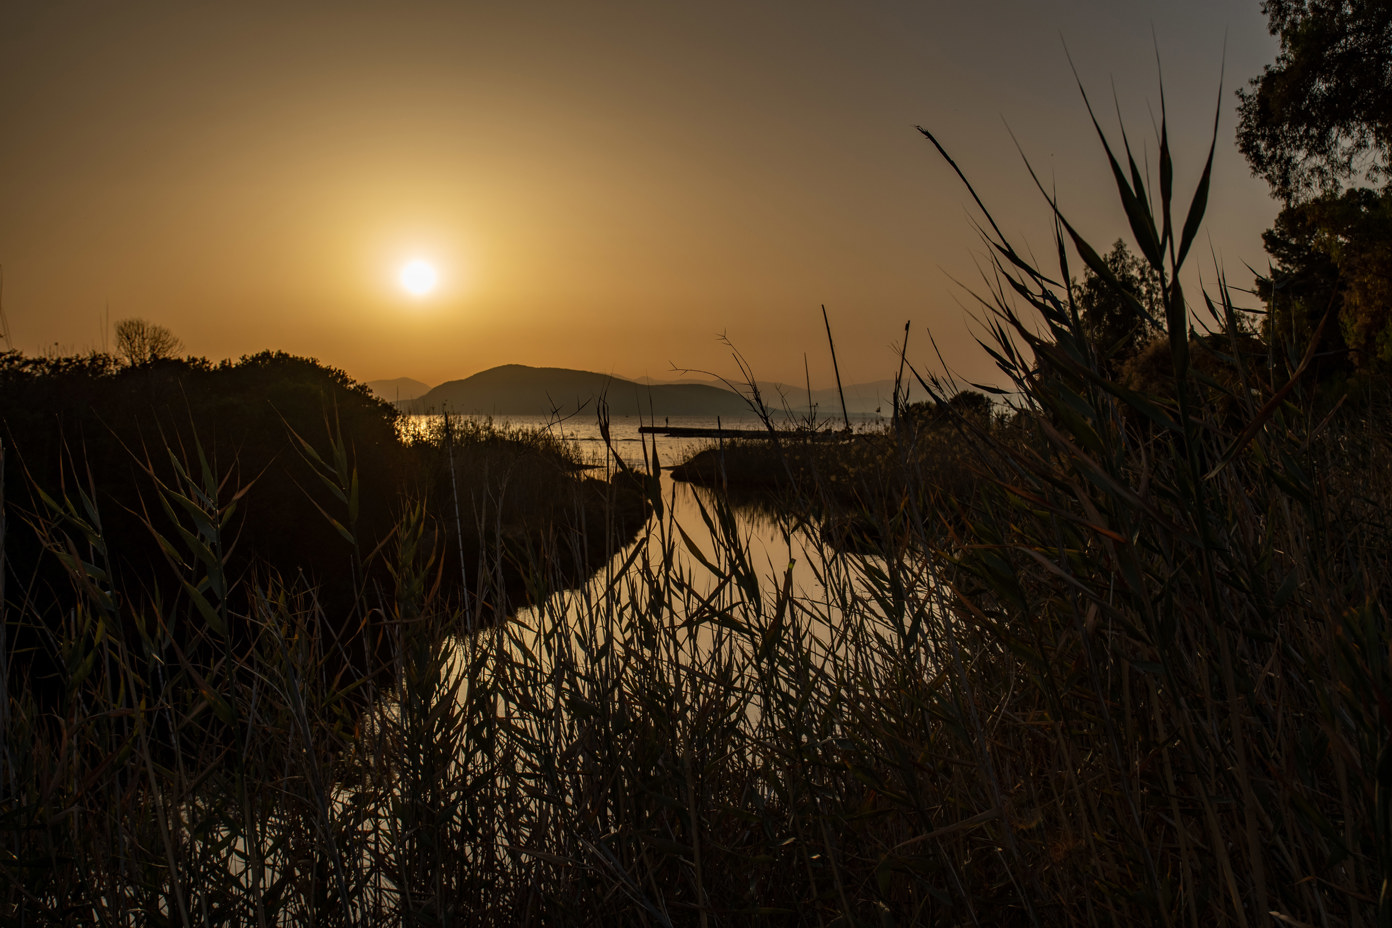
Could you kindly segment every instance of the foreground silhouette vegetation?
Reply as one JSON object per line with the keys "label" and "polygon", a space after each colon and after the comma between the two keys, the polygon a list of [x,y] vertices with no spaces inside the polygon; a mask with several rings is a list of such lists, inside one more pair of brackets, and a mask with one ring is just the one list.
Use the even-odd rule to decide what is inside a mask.
{"label": "foreground silhouette vegetation", "polygon": [[[437,560],[429,581],[439,597],[480,625],[496,621],[525,602],[534,566],[545,563],[558,579],[577,583],[635,531],[645,516],[641,492],[585,477],[571,449],[542,435],[503,432],[490,426],[442,418],[402,439],[396,410],[341,373],[307,359],[269,352],[221,364],[128,351],[119,356],[27,357],[13,351],[0,357],[0,415],[6,452],[9,673],[45,708],[69,698],[77,654],[58,627],[62,621],[98,622],[103,632],[140,642],[147,671],[126,668],[151,683],[156,665],[183,664],[200,673],[244,656],[256,631],[232,614],[249,607],[244,594],[276,586],[313,595],[322,672],[348,690],[363,682],[381,682],[391,665],[389,624],[392,566],[387,556],[406,517],[418,519]],[[577,548],[557,551],[553,538],[583,524]],[[151,328],[129,319],[126,334]]]}
{"label": "foreground silhouette vegetation", "polygon": [[[185,555],[140,598],[110,595],[106,527],[90,515],[104,488],[73,480],[57,505],[7,502],[10,526],[28,519],[65,567],[64,610],[51,627],[63,698],[45,706],[8,680],[3,722],[0,899],[24,923],[543,924],[1389,924],[1392,863],[1392,628],[1387,611],[1392,395],[1371,377],[1333,389],[1308,379],[1319,343],[1259,337],[1223,288],[1191,301],[1179,276],[1206,209],[1208,169],[1191,199],[1177,200],[1162,112],[1155,188],[1130,158],[1108,152],[1147,290],[1139,292],[1057,213],[1058,268],[1028,261],[984,219],[996,264],[982,303],[983,337],[1015,399],[1005,417],[923,373],[937,401],[876,442],[872,480],[846,485],[845,461],[766,444],[759,452],[787,475],[785,509],[878,526],[859,546],[823,546],[786,521],[790,557],[811,563],[818,588],[798,588],[792,563],[762,575],[725,496],[704,497],[698,512],[714,546],[703,549],[675,518],[651,464],[615,483],[644,494],[653,514],[637,541],[576,590],[543,569],[528,572],[531,610],[481,627],[438,578],[455,568],[440,484],[384,507],[390,526],[350,587],[357,614],[379,617],[391,672],[367,713],[348,714],[319,629],[346,573],[286,575],[253,558],[238,572],[217,527],[240,482],[183,462],[160,479]],[[339,512],[368,505],[368,480],[345,478],[361,451],[325,425],[315,405],[318,445],[290,440],[311,489],[325,489],[312,517],[345,544],[359,537]],[[162,651],[163,687],[153,690],[137,669],[164,630],[199,618],[214,659],[201,664]],[[8,570],[6,631],[35,610],[27,575]],[[585,539],[553,521],[532,562],[542,568]],[[1112,315],[1088,318],[1077,274],[1115,300]],[[215,619],[252,630],[232,649]],[[486,462],[446,471],[456,479],[494,473]],[[942,480],[938,447],[951,447],[954,479]],[[1132,330],[1157,336],[1136,348]]]}

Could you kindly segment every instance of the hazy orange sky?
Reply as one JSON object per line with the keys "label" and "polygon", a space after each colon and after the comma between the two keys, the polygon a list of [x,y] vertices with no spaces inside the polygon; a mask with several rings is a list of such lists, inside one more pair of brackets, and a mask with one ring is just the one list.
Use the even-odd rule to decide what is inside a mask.
{"label": "hazy orange sky", "polygon": [[[1051,222],[1010,138],[1011,130],[1082,231],[1104,246],[1126,229],[1062,47],[1065,41],[1108,130],[1116,129],[1112,87],[1131,133],[1151,146],[1159,99],[1154,46],[1159,43],[1179,186],[1187,198],[1205,156],[1226,48],[1214,193],[1196,260],[1211,280],[1210,244],[1236,284],[1248,286],[1276,206],[1234,149],[1235,91],[1276,56],[1257,0],[1000,0],[974,3],[538,2],[84,2],[8,0],[0,6],[0,257],[13,346],[29,352],[103,348],[106,321],[137,315],[170,327],[193,353],[219,359],[272,347],[319,358],[362,379],[410,376],[433,384],[510,361],[664,378],[674,366],[734,374],[724,332],[762,378],[802,383],[805,351],[815,387],[832,379],[819,305],[827,304],[846,381],[892,378],[904,321],[911,320],[910,359],[935,370],[928,329],[958,374],[989,379],[990,361],[972,344],[963,283],[976,287],[981,253],[964,190],[913,126],[932,128],[967,170],[1008,231],[1043,257],[1051,253]],[[406,294],[396,275],[415,256],[435,263],[441,284],[424,299]]]}

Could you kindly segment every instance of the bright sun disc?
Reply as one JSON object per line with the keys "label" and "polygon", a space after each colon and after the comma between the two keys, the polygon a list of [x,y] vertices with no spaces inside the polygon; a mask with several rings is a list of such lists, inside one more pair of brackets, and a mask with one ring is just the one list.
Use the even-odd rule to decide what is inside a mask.
{"label": "bright sun disc", "polygon": [[424,260],[416,259],[407,264],[400,273],[400,282],[407,291],[416,296],[422,296],[434,290],[438,277],[434,267]]}

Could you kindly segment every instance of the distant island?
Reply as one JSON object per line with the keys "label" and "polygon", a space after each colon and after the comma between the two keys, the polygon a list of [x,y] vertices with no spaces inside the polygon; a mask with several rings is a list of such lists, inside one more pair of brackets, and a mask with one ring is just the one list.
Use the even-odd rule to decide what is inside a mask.
{"label": "distant island", "polygon": [[413,400],[430,391],[430,385],[407,377],[370,381],[366,384],[377,396],[389,402],[394,403]]}
{"label": "distant island", "polygon": [[[432,387],[410,378],[372,381],[367,385],[383,398],[409,413],[451,412],[468,415],[567,416],[593,411],[601,399],[607,403],[611,415],[655,417],[690,416],[748,416],[752,411],[746,389],[741,393],[714,382],[658,382],[646,377],[642,382],[605,374],[562,368],[506,364]],[[813,409],[818,419],[839,417],[842,408],[837,388],[813,390],[810,396],[805,389],[776,383],[760,383],[762,403],[772,412],[806,417]],[[847,411],[853,414],[888,413],[892,405],[893,380],[847,385],[844,390]]]}
{"label": "distant island", "polygon": [[418,413],[439,412],[485,415],[564,416],[593,412],[601,401],[606,403],[612,416],[738,416],[750,414],[750,405],[737,393],[709,384],[668,384],[646,385],[604,374],[560,368],[540,368],[511,363],[486,370],[464,379],[448,381],[414,399],[397,404],[405,411]]}

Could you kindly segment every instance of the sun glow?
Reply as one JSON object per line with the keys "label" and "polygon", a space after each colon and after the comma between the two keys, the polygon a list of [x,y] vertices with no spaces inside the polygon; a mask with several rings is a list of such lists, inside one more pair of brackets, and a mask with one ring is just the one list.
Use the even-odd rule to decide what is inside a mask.
{"label": "sun glow", "polygon": [[438,281],[438,275],[434,267],[428,262],[422,259],[414,259],[402,268],[399,277],[400,282],[403,288],[412,295],[419,297],[425,296],[435,289]]}

